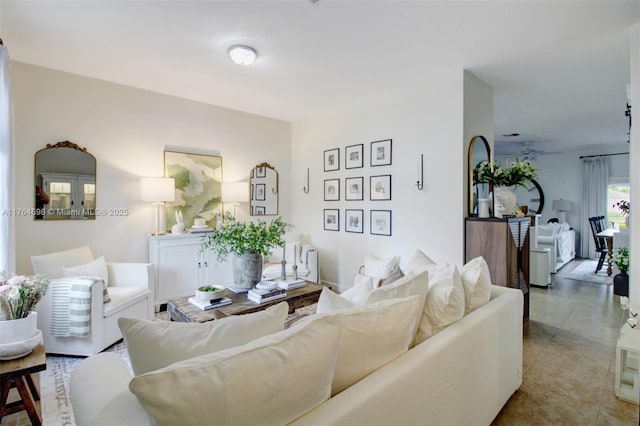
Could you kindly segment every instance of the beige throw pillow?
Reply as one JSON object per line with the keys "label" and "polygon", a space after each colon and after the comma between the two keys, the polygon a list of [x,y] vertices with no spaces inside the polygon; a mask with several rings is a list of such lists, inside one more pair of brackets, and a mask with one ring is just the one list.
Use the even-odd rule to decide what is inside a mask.
{"label": "beige throw pillow", "polygon": [[330,395],[341,327],[339,318],[314,316],[312,321],[298,322],[289,329],[257,339],[245,345],[175,363],[165,368],[135,377],[128,386],[158,425],[203,425],[214,424],[237,425],[283,425],[291,422],[326,401]]}
{"label": "beige throw pillow", "polygon": [[69,267],[62,267],[63,277],[77,277],[82,276],[93,277],[97,277],[103,280],[106,286],[109,285],[107,265],[104,256],[102,256],[94,260],[85,264]]}
{"label": "beige throw pillow", "polygon": [[363,274],[367,276],[377,278],[378,280],[378,285],[387,279],[389,276],[399,264],[399,256],[394,256],[386,259],[382,259],[372,255],[366,255],[364,259],[364,267]]}
{"label": "beige throw pillow", "polygon": [[464,265],[460,273],[464,289],[465,297],[465,313],[469,313],[473,311],[488,302],[491,295],[491,280],[489,268],[484,258],[480,256],[473,259]]}
{"label": "beige throw pillow", "polygon": [[139,375],[168,366],[173,363],[194,357],[245,344],[257,338],[282,330],[284,322],[288,314],[288,305],[285,301],[265,310],[249,314],[233,316],[204,323],[183,323],[164,321],[152,321],[129,318],[119,318],[118,324],[124,337],[132,367],[135,375]]}
{"label": "beige throw pillow", "polygon": [[404,270],[404,274],[406,275],[419,273],[420,272],[436,265],[436,263],[419,249],[417,249],[412,256],[409,261]]}

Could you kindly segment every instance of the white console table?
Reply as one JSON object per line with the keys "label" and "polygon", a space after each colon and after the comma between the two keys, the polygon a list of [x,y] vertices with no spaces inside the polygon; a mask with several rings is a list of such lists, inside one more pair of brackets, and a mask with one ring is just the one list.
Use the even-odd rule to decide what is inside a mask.
{"label": "white console table", "polygon": [[161,236],[151,236],[149,242],[149,258],[154,268],[155,284],[155,298],[154,303],[157,309],[160,304],[166,303],[168,299],[189,296],[193,295],[197,287],[207,284],[220,284],[227,285],[233,281],[232,274],[232,268],[230,262],[221,263],[216,260],[216,256],[211,250],[201,251],[202,234],[187,234],[175,235],[170,234]]}
{"label": "white console table", "polygon": [[633,329],[629,324],[625,323],[621,329],[616,348],[615,394],[619,398],[639,405],[640,395],[640,325],[636,325]]}

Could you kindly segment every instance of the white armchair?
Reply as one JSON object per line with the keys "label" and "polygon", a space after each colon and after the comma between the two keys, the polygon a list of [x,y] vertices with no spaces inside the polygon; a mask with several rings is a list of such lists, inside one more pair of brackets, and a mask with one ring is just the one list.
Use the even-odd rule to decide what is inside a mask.
{"label": "white armchair", "polygon": [[318,252],[314,247],[308,244],[303,244],[301,234],[294,234],[288,233],[284,235],[285,245],[285,252],[283,253],[282,249],[275,249],[263,266],[263,279],[268,280],[272,280],[281,277],[282,273],[282,269],[281,261],[284,253],[286,262],[286,277],[293,277],[293,264],[297,263],[297,270],[298,278],[315,283],[320,283],[320,278],[318,258]]}
{"label": "white armchair", "polygon": [[[46,294],[36,307],[38,314],[38,327],[43,334],[46,353],[88,356],[99,352],[122,338],[117,322],[122,317],[152,319],[154,314],[153,301],[153,292],[152,265],[148,263],[107,263],[109,303],[104,303],[103,294],[104,286],[102,281],[96,281],[91,287],[91,314],[89,335],[85,337],[61,337],[52,334],[50,328],[52,305],[51,290]],[[77,249],[30,257],[35,274],[48,274],[52,280],[63,276],[63,269],[86,264],[95,260],[88,245]]]}

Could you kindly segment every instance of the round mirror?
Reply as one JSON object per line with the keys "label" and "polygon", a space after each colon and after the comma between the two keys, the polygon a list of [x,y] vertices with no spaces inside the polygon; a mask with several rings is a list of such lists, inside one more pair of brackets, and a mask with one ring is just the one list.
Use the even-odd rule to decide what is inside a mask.
{"label": "round mirror", "polygon": [[525,184],[525,186],[520,186],[515,189],[519,205],[528,205],[528,214],[541,214],[544,207],[545,200],[543,191],[540,185],[537,181],[532,179],[532,180]]}
{"label": "round mirror", "polygon": [[482,136],[474,136],[470,142],[468,156],[468,177],[469,181],[468,188],[469,195],[468,206],[468,216],[475,216],[478,214],[477,209],[478,199],[484,198],[488,198],[490,190],[488,183],[478,183],[474,182],[474,168],[480,163],[485,161],[490,163],[491,159],[491,150],[488,141]]}
{"label": "round mirror", "polygon": [[34,219],[39,220],[68,220],[95,219],[96,197],[96,158],[85,149],[69,141],[63,141],[53,145],[49,144],[35,154],[35,212]]}

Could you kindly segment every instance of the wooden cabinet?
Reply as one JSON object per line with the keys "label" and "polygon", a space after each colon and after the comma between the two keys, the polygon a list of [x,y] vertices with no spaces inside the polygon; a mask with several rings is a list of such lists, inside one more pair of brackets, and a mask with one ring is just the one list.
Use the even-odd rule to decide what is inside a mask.
{"label": "wooden cabinet", "polygon": [[228,285],[233,282],[230,262],[218,262],[214,253],[210,250],[200,251],[202,235],[194,234],[150,236],[149,253],[150,262],[154,265],[155,279],[154,302],[156,306],[165,303],[169,299],[194,295],[197,287],[207,284],[217,284]]}
{"label": "wooden cabinet", "polygon": [[524,319],[529,318],[529,238],[531,222],[530,218],[509,218],[501,219],[495,218],[483,219],[469,216],[466,220],[465,241],[465,263],[478,256],[483,256],[488,264],[493,284],[508,287],[521,289],[524,295]]}

